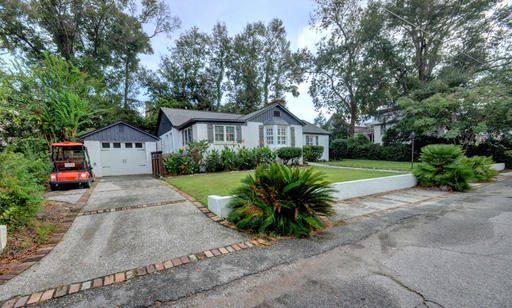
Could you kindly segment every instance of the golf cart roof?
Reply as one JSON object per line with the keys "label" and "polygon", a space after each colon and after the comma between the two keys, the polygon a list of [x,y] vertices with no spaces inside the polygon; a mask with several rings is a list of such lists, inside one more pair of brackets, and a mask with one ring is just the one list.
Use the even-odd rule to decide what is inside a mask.
{"label": "golf cart roof", "polygon": [[51,146],[54,147],[58,147],[75,146],[83,146],[83,144],[79,142],[64,141],[62,142],[52,143]]}

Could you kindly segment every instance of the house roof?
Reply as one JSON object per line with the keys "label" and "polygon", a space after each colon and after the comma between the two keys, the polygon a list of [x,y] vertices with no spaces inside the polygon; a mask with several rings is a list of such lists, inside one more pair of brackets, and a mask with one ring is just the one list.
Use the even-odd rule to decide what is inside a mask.
{"label": "house roof", "polygon": [[[170,108],[162,107],[161,110],[164,115],[168,118],[172,125],[180,129],[196,122],[227,122],[244,123],[274,107],[278,106],[300,123],[304,123],[286,108],[279,103],[275,103],[272,103],[256,111],[245,115],[233,113],[228,113],[204,111]],[[158,120],[160,122],[160,115]]]}
{"label": "house roof", "polygon": [[303,126],[303,133],[308,134],[315,134],[330,135],[331,133],[311,123],[304,120],[301,121],[305,123],[305,126]]}
{"label": "house roof", "polygon": [[147,132],[123,121],[118,121],[116,122],[106,126],[84,134],[79,135],[80,140],[84,140],[84,139],[92,136],[102,132],[103,131],[107,130],[115,126],[122,124],[134,130],[151,138],[155,140],[159,140],[159,138]]}
{"label": "house roof", "polygon": [[192,122],[195,122],[203,120],[206,121],[226,121],[243,122],[240,120],[241,114],[229,113],[214,112],[193,110],[170,108],[162,107],[161,110],[171,122],[173,126],[179,127],[184,126]]}

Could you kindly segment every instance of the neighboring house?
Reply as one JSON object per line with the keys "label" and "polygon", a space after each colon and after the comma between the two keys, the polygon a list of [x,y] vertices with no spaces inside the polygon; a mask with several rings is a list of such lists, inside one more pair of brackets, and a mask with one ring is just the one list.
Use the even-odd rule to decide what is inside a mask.
{"label": "neighboring house", "polygon": [[324,146],[324,153],[322,159],[328,160],[329,140],[329,132],[324,130],[298,118],[278,102],[270,104],[259,110],[247,115],[168,108],[161,108],[158,116],[157,129],[157,134],[160,139],[158,149],[165,153],[176,152],[192,141],[208,140],[211,148],[222,150],[225,146],[244,146],[249,148],[267,146],[273,149],[284,147],[301,147],[306,144],[319,145]]}
{"label": "neighboring house", "polygon": [[383,138],[387,129],[395,125],[399,121],[401,116],[399,110],[395,108],[386,108],[379,111],[378,115],[374,117],[373,121],[372,121],[367,124],[368,128],[372,131],[373,139],[369,139],[374,143],[379,144],[383,144]]}
{"label": "neighboring house", "polygon": [[120,121],[110,125],[82,135],[80,137],[87,149],[95,175],[99,177],[104,176],[138,174],[152,174],[151,153],[157,150],[157,144],[158,138],[148,133],[125,122]]}

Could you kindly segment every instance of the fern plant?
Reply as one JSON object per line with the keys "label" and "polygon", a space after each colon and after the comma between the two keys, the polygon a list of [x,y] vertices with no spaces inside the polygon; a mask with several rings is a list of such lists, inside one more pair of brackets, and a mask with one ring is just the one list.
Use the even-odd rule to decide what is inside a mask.
{"label": "fern plant", "polygon": [[332,205],[334,199],[331,194],[332,190],[322,173],[305,168],[289,167],[279,163],[274,163],[270,165],[261,165],[257,167],[254,175],[250,175],[243,180],[241,185],[234,193],[235,197],[230,205],[233,210],[228,218],[240,228],[249,229],[266,234],[273,233],[300,236],[308,235],[312,230],[321,228],[324,226],[319,216],[329,216],[333,214]]}
{"label": "fern plant", "polygon": [[420,158],[421,163],[417,164],[414,169],[413,174],[417,177],[419,184],[427,187],[432,186],[447,187],[455,191],[467,191],[470,187],[467,181],[472,178],[473,174],[471,167],[464,162],[464,155],[460,146],[443,144],[437,145],[429,145],[422,148]]}

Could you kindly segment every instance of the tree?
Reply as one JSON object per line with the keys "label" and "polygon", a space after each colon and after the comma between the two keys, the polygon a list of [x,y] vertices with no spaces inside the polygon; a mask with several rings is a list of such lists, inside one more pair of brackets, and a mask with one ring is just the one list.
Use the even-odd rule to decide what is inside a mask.
{"label": "tree", "polygon": [[29,66],[16,65],[14,71],[5,74],[2,80],[3,87],[1,102],[2,121],[0,125],[1,139],[10,143],[16,143],[25,138],[41,137],[45,139],[48,144],[52,142],[66,140],[74,140],[79,130],[90,127],[93,110],[91,103],[96,95],[101,95],[98,91],[97,82],[81,71],[75,66],[62,58],[45,54],[44,59],[41,63]]}
{"label": "tree", "polygon": [[510,138],[512,123],[512,94],[509,85],[493,78],[485,78],[476,83],[466,87],[450,88],[446,85],[438,82],[430,87],[436,87],[435,94],[424,97],[424,92],[414,93],[407,97],[401,98],[398,103],[403,113],[403,118],[397,126],[399,139],[406,140],[413,130],[419,138],[438,138],[450,143],[462,145],[464,149],[489,139],[495,139]]}
{"label": "tree", "polygon": [[417,78],[424,85],[433,78],[437,68],[451,63],[455,67],[459,68],[459,73],[481,69],[490,58],[489,50],[491,41],[496,41],[497,37],[503,37],[497,33],[502,29],[502,25],[498,23],[497,15],[504,14],[497,1],[491,0],[462,1],[454,0],[443,1],[437,0],[427,1],[417,0],[391,0],[384,3],[382,13],[385,18],[385,31],[394,44],[399,44],[408,54],[405,60],[414,65]]}
{"label": "tree", "polygon": [[176,41],[174,47],[169,50],[170,54],[162,58],[162,67],[159,72],[163,81],[169,84],[168,96],[174,100],[190,102],[195,109],[204,110],[212,110],[215,102],[215,85],[217,78],[211,75],[208,69],[210,60],[209,43],[209,38],[207,34],[200,32],[197,27],[194,27],[180,36]]}
{"label": "tree", "polygon": [[43,60],[45,52],[57,53],[96,79],[102,81],[109,91],[105,91],[106,100],[116,107],[128,110],[134,99],[129,97],[136,81],[135,76],[139,70],[138,55],[152,52],[150,39],[161,33],[169,33],[179,25],[179,20],[171,15],[168,7],[164,2],[157,0],[126,1],[122,0],[57,0],[53,1],[43,0],[4,0],[0,6],[0,48],[5,49],[12,53],[21,52],[31,61]]}
{"label": "tree", "polygon": [[315,125],[321,127],[322,127],[326,124],[327,120],[323,114],[322,112],[318,112],[320,113],[315,117],[314,122]]}
{"label": "tree", "polygon": [[316,108],[325,107],[344,117],[346,122],[350,123],[349,128],[349,135],[354,136],[356,122],[358,121],[361,112],[370,112],[379,105],[389,100],[387,72],[380,61],[371,52],[372,37],[368,32],[365,23],[369,20],[366,13],[356,0],[335,1],[331,0],[317,0],[318,6],[313,23],[318,23],[320,28],[327,32],[318,46],[318,51],[314,61],[311,86],[309,90]]}
{"label": "tree", "polygon": [[231,39],[228,35],[227,29],[225,24],[217,23],[214,27],[210,36],[209,46],[210,54],[210,61],[208,70],[210,75],[214,77],[214,95],[215,109],[219,111],[226,87],[225,82],[228,57],[231,51]]}
{"label": "tree", "polygon": [[291,51],[289,42],[286,38],[286,31],[281,20],[275,18],[266,26],[260,22],[248,24],[241,33],[235,36],[228,64],[228,70],[227,75],[229,82],[228,86],[229,90],[228,99],[233,111],[247,113],[258,109],[263,105],[275,99],[279,99],[290,93],[294,96],[298,95],[298,84],[303,81],[307,54],[305,50]]}

